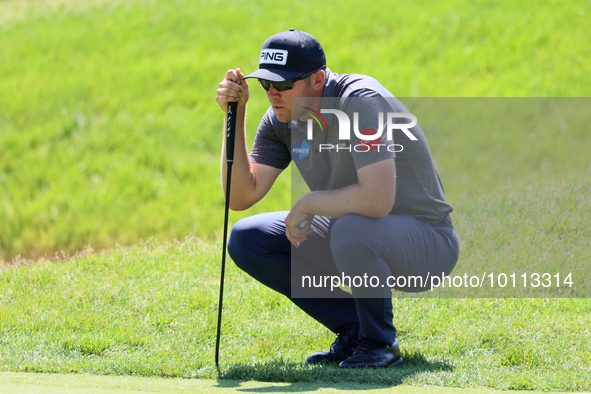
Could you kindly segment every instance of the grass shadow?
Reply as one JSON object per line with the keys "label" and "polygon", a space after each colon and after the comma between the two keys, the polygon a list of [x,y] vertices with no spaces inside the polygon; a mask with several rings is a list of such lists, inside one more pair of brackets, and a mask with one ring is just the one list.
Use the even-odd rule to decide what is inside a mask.
{"label": "grass shadow", "polygon": [[[425,356],[416,350],[412,352],[403,352],[404,362],[401,366],[384,369],[373,368],[353,369],[342,370],[336,365],[309,365],[285,361],[281,359],[262,363],[246,364],[236,364],[221,372],[218,379],[218,387],[228,388],[232,387],[244,392],[287,392],[316,390],[320,388],[330,387],[346,390],[368,390],[404,384],[408,378],[418,373],[431,372],[452,371],[453,367],[444,361],[427,360]],[[298,383],[298,386],[288,385],[281,385],[255,389],[246,388],[240,389],[241,381],[249,381],[251,380],[266,382],[289,383]],[[301,383],[310,383],[310,388],[306,384]]]}

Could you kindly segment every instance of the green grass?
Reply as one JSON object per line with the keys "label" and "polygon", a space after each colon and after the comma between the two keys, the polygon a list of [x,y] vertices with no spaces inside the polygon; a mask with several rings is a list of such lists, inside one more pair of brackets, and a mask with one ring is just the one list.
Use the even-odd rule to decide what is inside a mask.
{"label": "green grass", "polygon": [[[222,115],[214,100],[214,92],[226,69],[237,66],[253,71],[261,43],[271,34],[294,26],[311,32],[323,42],[331,68],[339,72],[359,72],[375,76],[416,113],[427,136],[454,211],[453,218],[462,246],[456,274],[486,270],[575,272],[576,295],[588,297],[590,252],[587,227],[591,220],[589,99],[532,99],[527,97],[589,96],[591,83],[590,49],[586,39],[591,11],[588,3],[574,2],[382,2],[359,4],[351,1],[283,4],[280,18],[270,2],[239,2],[232,6],[201,1],[99,1],[90,6],[68,1],[0,1],[0,258],[58,256],[60,262],[16,260],[0,264],[0,370],[5,371],[218,379],[220,386],[252,387],[239,381],[288,382],[286,387],[315,390],[325,386],[366,389],[394,386],[591,391],[590,308],[589,298],[546,298],[565,296],[555,289],[543,298],[395,298],[395,320],[406,363],[400,369],[348,371],[302,364],[307,354],[329,347],[334,337],[283,298],[256,283],[228,262],[220,377],[213,367],[223,206],[218,170]],[[231,214],[231,221],[260,212],[290,207],[290,173],[285,173],[269,196],[251,210]],[[254,87],[249,108],[249,140],[267,104],[263,92]],[[469,99],[473,96],[524,98]]]}
{"label": "green grass", "polygon": [[[260,45],[270,34],[294,26],[312,32],[324,44],[330,67],[339,72],[355,72],[373,75],[399,97],[589,96],[591,90],[590,49],[586,42],[590,8],[581,2],[463,2],[373,2],[360,8],[357,2],[330,1],[317,4],[307,0],[283,5],[280,18],[271,1],[239,2],[232,6],[202,1],[102,1],[91,7],[66,0],[26,1],[0,0],[0,152],[0,258],[51,256],[57,251],[72,252],[90,246],[96,249],[131,244],[147,238],[167,239],[192,234],[214,240],[219,230],[223,207],[218,168],[222,113],[214,101],[215,89],[228,67],[241,66],[246,72],[255,69]],[[447,155],[440,147],[447,147],[451,138],[471,140],[475,133],[429,136],[435,158],[439,162],[450,199],[462,193],[490,192],[491,169],[475,155]],[[233,215],[233,220],[253,213],[286,208],[289,204],[289,174],[284,174],[268,198],[250,211]],[[267,104],[262,92],[255,84],[249,108],[249,141]],[[492,156],[490,137],[480,136],[484,159]],[[588,143],[588,134],[581,130],[583,142]],[[473,141],[462,145],[461,151],[470,148]],[[527,168],[537,170],[537,160]],[[518,182],[531,173],[524,171]]]}
{"label": "green grass", "polygon": [[[416,394],[429,393],[487,394],[507,393],[512,391],[501,391],[482,388],[462,389],[440,388],[432,386],[408,386],[386,387],[375,385],[345,383],[341,384],[330,384],[301,382],[297,383],[287,383],[204,379],[171,379],[136,377],[110,376],[101,376],[86,374],[73,375],[49,374],[4,373],[0,372],[0,383],[7,392],[36,393],[103,393],[107,391],[111,393],[137,393],[140,386],[142,392],[159,393],[171,393],[222,392],[287,392],[310,393],[333,393],[350,392],[354,390],[361,390],[366,394],[383,393],[405,394],[410,393]],[[540,391],[529,391],[530,394],[539,394]]]}
{"label": "green grass", "polygon": [[[589,381],[591,353],[587,345],[591,335],[591,304],[588,299],[421,299],[403,298],[394,300],[395,318],[406,363],[401,368],[385,370],[340,370],[334,367],[306,366],[303,362],[307,354],[330,346],[333,336],[292,305],[288,300],[259,285],[230,264],[227,269],[220,378],[277,382],[322,382],[326,384],[431,385],[450,387],[488,387],[500,389],[555,390],[591,390]],[[183,241],[166,243],[146,242],[133,247],[84,256],[58,263],[42,262],[4,269],[0,275],[0,370],[30,372],[81,373],[218,379],[213,363],[215,340],[220,244],[189,238]],[[484,245],[480,244],[463,252],[465,260],[473,258]],[[508,251],[490,251],[493,259]],[[491,230],[507,230],[501,223]],[[493,218],[485,213],[484,220]]]}

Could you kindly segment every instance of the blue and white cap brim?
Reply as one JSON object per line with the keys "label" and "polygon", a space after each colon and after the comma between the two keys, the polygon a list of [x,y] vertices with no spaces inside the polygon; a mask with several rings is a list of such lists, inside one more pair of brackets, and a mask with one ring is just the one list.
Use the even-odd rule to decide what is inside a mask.
{"label": "blue and white cap brim", "polygon": [[268,80],[274,82],[280,82],[291,79],[301,74],[301,71],[293,71],[274,69],[261,68],[243,78],[245,79],[250,78],[254,78]]}

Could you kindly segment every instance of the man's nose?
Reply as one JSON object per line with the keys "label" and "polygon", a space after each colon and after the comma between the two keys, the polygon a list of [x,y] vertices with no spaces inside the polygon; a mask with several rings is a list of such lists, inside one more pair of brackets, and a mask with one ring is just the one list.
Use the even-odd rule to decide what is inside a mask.
{"label": "man's nose", "polygon": [[280,92],[275,88],[273,84],[271,84],[269,89],[268,92],[269,97],[271,95],[276,96],[280,95]]}

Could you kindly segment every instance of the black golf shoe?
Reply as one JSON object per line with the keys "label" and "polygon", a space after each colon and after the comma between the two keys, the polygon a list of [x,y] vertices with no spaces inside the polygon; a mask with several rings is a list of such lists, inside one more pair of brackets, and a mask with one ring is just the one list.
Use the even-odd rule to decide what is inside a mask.
{"label": "black golf shoe", "polygon": [[360,344],[355,350],[352,356],[343,361],[339,365],[340,368],[352,368],[375,367],[385,368],[402,364],[403,361],[397,340],[390,346],[381,342],[366,338],[362,338]]}
{"label": "black golf shoe", "polygon": [[360,342],[359,333],[357,329],[349,329],[340,332],[331,346],[330,351],[325,351],[312,354],[308,356],[306,363],[308,364],[331,363],[339,363],[350,357],[354,352]]}

